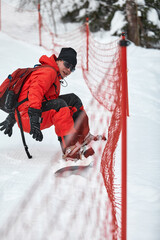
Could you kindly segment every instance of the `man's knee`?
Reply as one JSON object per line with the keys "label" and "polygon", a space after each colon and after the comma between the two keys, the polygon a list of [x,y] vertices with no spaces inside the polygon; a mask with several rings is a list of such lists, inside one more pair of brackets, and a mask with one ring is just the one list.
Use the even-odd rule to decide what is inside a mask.
{"label": "man's knee", "polygon": [[57,113],[61,108],[68,107],[67,102],[66,104],[65,100],[58,98],[56,99],[50,100],[46,102],[42,103],[42,112],[48,111],[52,109],[54,109]]}
{"label": "man's knee", "polygon": [[83,105],[81,100],[76,94],[72,93],[69,94],[61,95],[60,94],[59,98],[64,100],[68,105],[68,106],[75,107],[78,111],[78,109],[82,108]]}
{"label": "man's knee", "polygon": [[81,100],[76,94],[72,93],[72,97],[75,103],[75,108],[76,106],[77,110],[81,108],[82,106],[83,105]]}

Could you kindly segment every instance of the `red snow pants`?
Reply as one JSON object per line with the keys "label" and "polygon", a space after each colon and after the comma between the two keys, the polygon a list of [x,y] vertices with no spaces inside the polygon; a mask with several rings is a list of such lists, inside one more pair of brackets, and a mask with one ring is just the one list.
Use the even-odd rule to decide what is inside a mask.
{"label": "red snow pants", "polygon": [[[70,94],[60,95],[57,99],[49,100],[42,103],[42,122],[40,125],[40,129],[42,130],[50,127],[54,125],[55,127],[55,131],[58,137],[61,139],[68,135],[76,132],[79,136],[80,137],[84,138],[88,133],[89,132],[89,128],[88,117],[85,111],[82,103],[79,97],[72,93]],[[30,120],[28,114],[28,112],[25,112],[25,113],[21,115],[22,126],[24,131],[29,133],[30,131]],[[17,115],[16,118],[17,120]]]}

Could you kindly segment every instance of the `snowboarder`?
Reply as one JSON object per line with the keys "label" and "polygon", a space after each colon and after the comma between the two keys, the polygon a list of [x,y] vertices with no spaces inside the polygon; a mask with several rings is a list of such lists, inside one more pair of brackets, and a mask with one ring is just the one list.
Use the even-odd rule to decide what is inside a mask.
{"label": "snowboarder", "polygon": [[[79,159],[80,157],[79,148],[75,147],[77,143],[82,143],[87,140],[89,142],[94,137],[90,133],[88,118],[83,106],[82,102],[78,96],[73,93],[70,94],[60,95],[61,78],[62,79],[70,75],[75,69],[77,62],[77,52],[72,48],[62,48],[58,57],[58,58],[53,54],[50,58],[44,55],[39,59],[40,65],[46,65],[46,67],[40,68],[30,74],[27,79],[22,88],[18,101],[19,102],[26,98],[28,99],[18,107],[24,132],[30,133],[35,140],[42,141],[43,137],[42,130],[50,127],[54,124],[55,130],[61,145],[63,153],[65,158],[69,157],[75,159],[75,158]],[[6,120],[0,123],[1,128],[0,129],[2,131],[10,137],[12,134],[12,128],[16,122],[19,123],[16,111],[15,113],[11,113],[7,116]],[[88,154],[87,152],[87,156],[95,153],[91,148]]]}

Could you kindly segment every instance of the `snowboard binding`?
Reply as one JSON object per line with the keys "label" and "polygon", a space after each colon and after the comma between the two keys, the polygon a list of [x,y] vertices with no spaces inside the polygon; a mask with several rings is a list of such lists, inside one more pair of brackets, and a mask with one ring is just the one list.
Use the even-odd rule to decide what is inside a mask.
{"label": "snowboard binding", "polygon": [[75,145],[68,147],[67,147],[65,152],[63,156],[62,157],[64,160],[69,161],[69,160],[74,161],[81,160],[83,157],[87,158],[95,153],[93,149],[89,144],[93,141],[106,140],[106,137],[102,135],[97,135],[95,136],[89,133],[84,140],[84,142],[82,143],[77,142]]}

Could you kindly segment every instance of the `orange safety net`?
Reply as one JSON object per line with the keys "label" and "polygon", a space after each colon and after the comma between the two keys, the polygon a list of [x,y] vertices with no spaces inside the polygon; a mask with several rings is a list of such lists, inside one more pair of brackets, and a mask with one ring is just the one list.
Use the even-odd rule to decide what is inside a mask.
{"label": "orange safety net", "polygon": [[108,137],[107,142],[104,148],[101,160],[101,172],[103,176],[104,183],[110,200],[112,212],[112,229],[113,239],[117,239],[120,234],[120,229],[118,225],[117,216],[117,212],[120,207],[120,195],[116,197],[116,191],[118,194],[119,189],[117,191],[115,181],[115,154],[116,148],[118,143],[121,130],[121,123],[122,113],[121,109],[122,91],[121,82],[122,84],[121,75],[122,75],[121,70],[120,54],[121,54],[119,43],[119,40],[116,40],[108,44],[103,44],[96,41],[90,36],[89,47],[88,71],[82,66],[83,71],[83,75],[90,90],[93,96],[105,109],[105,111],[109,111],[110,120],[108,130]]}

